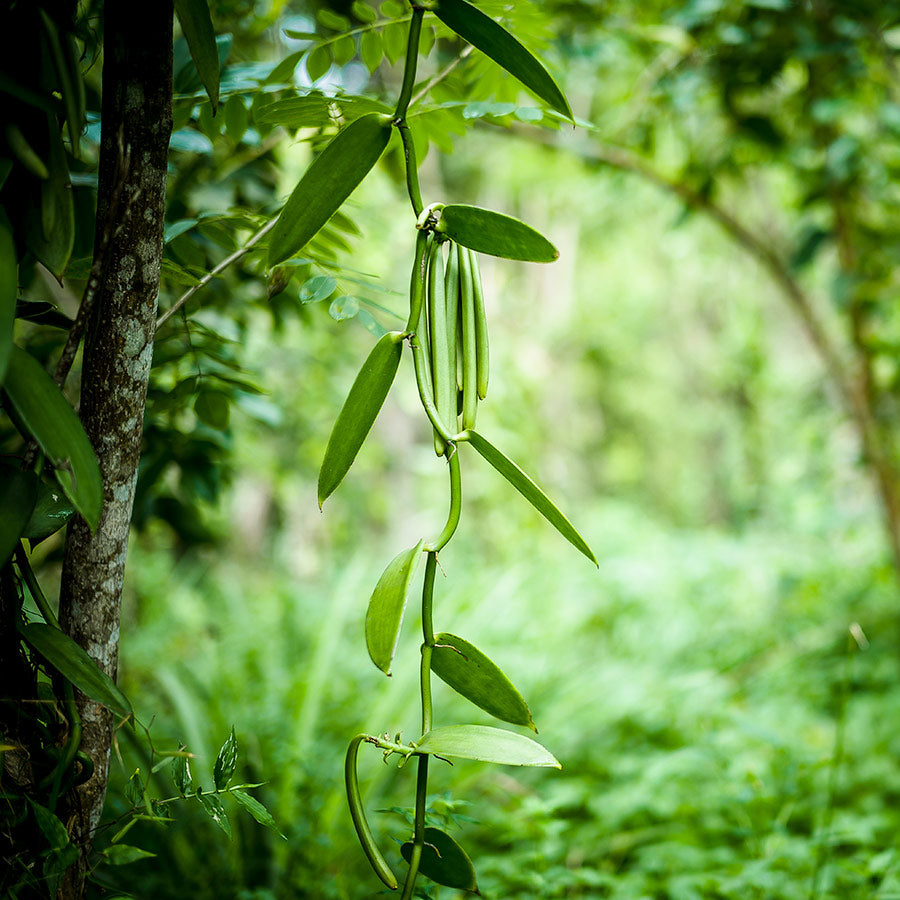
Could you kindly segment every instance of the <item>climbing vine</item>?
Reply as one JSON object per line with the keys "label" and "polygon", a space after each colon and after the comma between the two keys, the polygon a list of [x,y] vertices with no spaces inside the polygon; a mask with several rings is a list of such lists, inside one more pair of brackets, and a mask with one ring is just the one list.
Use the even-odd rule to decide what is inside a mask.
{"label": "climbing vine", "polygon": [[405,329],[384,334],[366,359],[336,420],[319,474],[318,497],[320,507],[346,477],[394,382],[405,346],[411,351],[419,400],[434,434],[434,448],[449,472],[449,515],[441,533],[399,553],[388,565],[370,597],[364,628],[368,653],[378,669],[389,675],[410,588],[423,554],[425,565],[421,604],[422,636],[420,672],[421,736],[405,744],[400,736],[359,734],[351,740],[345,759],[345,777],[350,813],[365,854],[387,888],[398,889],[399,881],[377,844],[366,817],[357,777],[358,748],[368,744],[382,751],[385,761],[396,755],[401,766],[415,758],[417,768],[413,835],[400,848],[408,867],[401,892],[404,900],[412,898],[420,872],[437,883],[463,890],[477,891],[475,870],[467,854],[448,833],[426,825],[426,801],[430,760],[459,758],[522,766],[560,767],[548,749],[518,732],[473,724],[435,725],[430,681],[433,672],[458,693],[499,720],[537,731],[523,696],[498,666],[466,639],[449,633],[434,633],[434,593],[438,556],[457,530],[461,509],[461,445],[468,444],[518,491],[583,554],[596,564],[592,551],[573,526],[530,477],[475,429],[477,404],[486,398],[489,376],[489,346],[478,254],[547,264],[559,256],[553,244],[525,222],[476,206],[422,202],[413,137],[407,115],[412,100],[424,16],[430,11],[465,41],[484,52],[556,111],[571,119],[569,104],[542,64],[509,31],[464,0],[442,0],[428,5],[413,3],[408,26],[403,82],[393,116],[370,112],[353,121],[333,139],[303,175],[274,227],[269,244],[269,267],[275,267],[297,253],[322,227],[379,160],[396,128],[403,143],[407,187],[414,216],[415,249],[409,291],[409,312]]}

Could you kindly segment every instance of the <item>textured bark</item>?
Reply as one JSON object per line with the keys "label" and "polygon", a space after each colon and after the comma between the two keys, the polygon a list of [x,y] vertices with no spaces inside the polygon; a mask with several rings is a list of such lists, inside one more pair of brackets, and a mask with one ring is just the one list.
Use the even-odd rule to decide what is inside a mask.
{"label": "textured bark", "polygon": [[[117,669],[120,608],[128,537],[141,443],[144,408],[152,353],[162,250],[168,141],[171,129],[173,0],[146,3],[138,9],[119,0],[105,3],[102,130],[95,253],[105,257],[96,269],[104,273],[86,320],[80,416],[98,457],[104,485],[104,504],[99,526],[93,535],[82,519],[70,524],[67,536],[60,599],[60,625],[115,679]],[[95,762],[95,775],[66,800],[65,815],[71,838],[81,849],[81,860],[61,890],[62,897],[80,897],[86,863],[105,798],[113,723],[110,713],[81,696],[79,705],[84,724],[82,748]]]}

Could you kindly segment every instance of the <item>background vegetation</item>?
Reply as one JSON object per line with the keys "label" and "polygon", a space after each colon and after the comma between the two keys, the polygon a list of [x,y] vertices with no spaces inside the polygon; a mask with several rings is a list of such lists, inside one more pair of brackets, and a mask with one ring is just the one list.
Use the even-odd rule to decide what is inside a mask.
{"label": "background vegetation", "polygon": [[[545,744],[564,764],[559,774],[463,764],[434,769],[432,810],[465,839],[486,898],[900,898],[897,835],[898,594],[892,517],[898,338],[894,296],[898,17],[893,4],[692,1],[675,4],[490,4],[560,77],[579,123],[574,129],[548,114],[489,62],[441,34],[422,78],[442,77],[411,121],[420,131],[425,201],[448,197],[503,210],[541,226],[562,251],[553,266],[484,265],[495,365],[483,426],[559,501],[598,554],[599,574],[579,561],[503,482],[475,468],[467,483],[461,533],[440,560],[450,577],[437,628],[472,634],[527,695]],[[345,810],[340,762],[349,733],[416,731],[414,685],[383,678],[362,652],[364,605],[386,558],[440,524],[429,517],[443,502],[407,366],[343,489],[318,514],[314,483],[331,424],[375,333],[403,316],[412,244],[397,145],[284,283],[266,284],[262,257],[251,253],[204,288],[158,332],[121,634],[120,682],[158,746],[186,743],[203,773],[234,724],[244,780],[254,782],[287,840],[235,815],[230,842],[198,805],[179,807],[173,825],[137,824],[128,840],[158,856],[100,872],[111,889],[139,897],[360,898],[377,893]],[[341,38],[370,17],[354,8],[286,4],[265,12],[225,0],[211,4],[224,61],[220,114],[213,118],[183,44],[176,44],[176,99],[161,310],[242,243],[287,196],[330,124],[261,114],[266,101],[315,88],[350,96],[342,109],[395,92],[399,74],[392,25]],[[410,772],[366,759],[361,774],[378,831],[405,838]],[[126,784],[146,752],[121,731],[107,810],[110,827],[131,807]],[[16,336],[51,357],[59,343],[48,330],[21,322]],[[413,668],[418,644],[407,621],[396,668]],[[53,578],[60,550],[56,537],[38,549],[44,577]],[[90,151],[74,190],[90,190]],[[47,299],[51,285],[35,277],[30,297]],[[156,795],[171,796],[170,773],[161,771]],[[404,11],[387,0],[377,14],[390,20]]]}

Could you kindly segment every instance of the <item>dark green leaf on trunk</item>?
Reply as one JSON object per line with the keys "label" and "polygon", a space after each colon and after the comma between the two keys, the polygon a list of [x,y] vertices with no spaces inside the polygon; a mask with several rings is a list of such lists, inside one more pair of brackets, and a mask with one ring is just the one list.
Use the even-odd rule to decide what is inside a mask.
{"label": "dark green leaf on trunk", "polygon": [[537,730],[532,719],[530,711],[522,696],[509,679],[493,661],[469,642],[457,636],[447,633],[436,635],[431,664],[432,671],[457,692],[476,705],[500,720]]}
{"label": "dark green leaf on trunk", "polygon": [[22,637],[29,646],[40,654],[56,670],[89,698],[103,704],[120,717],[130,717],[133,713],[130,702],[111,679],[83,649],[59,629],[51,625],[40,623],[31,623],[20,626],[19,630]]}
{"label": "dark green leaf on trunk", "polygon": [[75,511],[73,505],[65,496],[61,488],[55,484],[38,481],[36,501],[22,536],[28,539],[33,546],[55,533],[67,523]]}
{"label": "dark green leaf on trunk", "polygon": [[13,344],[13,330],[17,306],[18,276],[18,265],[12,227],[5,213],[0,209],[0,386],[2,386]]}
{"label": "dark green leaf on trunk", "polygon": [[379,412],[395,378],[402,352],[402,332],[389,332],[378,341],[358,374],[333,427],[318,478],[318,500],[320,508],[341,482],[355,459]]}
{"label": "dark green leaf on trunk", "polygon": [[434,12],[453,31],[491,58],[539,97],[568,118],[572,117],[571,109],[560,89],[541,63],[514,37],[500,25],[465,0],[439,0]]}
{"label": "dark green leaf on trunk", "polygon": [[434,729],[428,732],[417,743],[417,751],[443,757],[460,758],[517,766],[546,767],[561,768],[559,762],[540,744],[520,734],[488,726],[470,725],[453,725]]}
{"label": "dark green leaf on trunk", "polygon": [[[468,855],[452,837],[439,829],[432,827],[426,827],[424,833],[424,845],[419,867],[419,871],[436,883],[459,890],[477,893],[478,891],[474,867]],[[401,847],[401,854],[408,864],[412,854],[413,842],[407,841]]]}
{"label": "dark green leaf on trunk", "polygon": [[372,660],[378,668],[388,675],[398,640],[410,584],[420,559],[423,540],[416,545],[398,554],[389,564],[380,578],[370,599],[366,617],[365,629],[367,649]]}
{"label": "dark green leaf on trunk", "polygon": [[270,268],[293,256],[311,239],[338,209],[373,167],[386,148],[391,134],[391,118],[374,113],[370,113],[359,118],[342,130],[316,159],[303,176],[288,200],[274,228],[270,241],[268,263]]}
{"label": "dark green leaf on trunk", "polygon": [[38,478],[31,472],[26,472],[12,466],[0,465],[0,568],[9,559],[25,531],[36,502],[38,487]]}
{"label": "dark green leaf on trunk", "polygon": [[217,110],[219,99],[220,75],[219,56],[215,34],[209,11],[207,0],[175,0],[175,8],[185,39],[198,74],[212,105],[213,113]]}
{"label": "dark green leaf on trunk", "polygon": [[56,476],[63,490],[93,530],[98,525],[102,503],[102,481],[96,457],[78,417],[53,380],[35,359],[15,345],[12,352],[4,388],[22,422],[36,440],[56,471]]}
{"label": "dark green leaf on trunk", "polygon": [[490,210],[468,205],[447,205],[441,209],[436,231],[446,235],[456,242],[477,252],[509,259],[544,263],[556,260],[560,254],[554,245],[532,227],[517,219]]}
{"label": "dark green leaf on trunk", "polygon": [[567,540],[596,565],[598,565],[595,555],[586,542],[565,516],[527,474],[477,432],[470,430],[460,436],[460,440],[468,441],[484,459],[488,462],[548,520]]}

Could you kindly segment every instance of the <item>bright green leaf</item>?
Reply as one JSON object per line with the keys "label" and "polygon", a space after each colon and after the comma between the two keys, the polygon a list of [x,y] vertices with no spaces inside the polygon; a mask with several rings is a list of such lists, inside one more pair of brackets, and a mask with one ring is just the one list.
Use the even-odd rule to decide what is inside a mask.
{"label": "bright green leaf", "polygon": [[316,18],[322,25],[331,30],[340,32],[349,30],[351,26],[350,20],[344,16],[326,7],[318,9],[316,14]]}
{"label": "bright green leaf", "polygon": [[11,466],[0,465],[0,567],[10,558],[24,533],[36,502],[38,487],[38,478],[31,472],[26,472]]}
{"label": "bright green leaf", "polygon": [[156,854],[138,847],[122,844],[114,844],[103,851],[103,855],[109,865],[117,866],[129,864],[143,859],[155,857]]}
{"label": "bright green leaf", "polygon": [[531,739],[517,733],[487,726],[471,725],[456,725],[432,729],[417,742],[417,750],[437,756],[462,758],[508,765],[561,768],[559,762],[541,745]]}
{"label": "bright green leaf", "polygon": [[305,96],[282,99],[261,106],[255,110],[254,117],[258,123],[277,124],[289,129],[296,129],[306,127],[318,127],[326,124],[330,119],[328,102],[324,96],[316,91]]}
{"label": "bright green leaf", "polygon": [[355,459],[382,406],[395,378],[402,352],[402,332],[389,332],[378,341],[363,365],[353,384],[332,430],[320,470],[318,481],[318,501],[320,507],[341,482]]}
{"label": "bright green leaf", "polygon": [[378,581],[369,602],[366,618],[365,629],[367,649],[372,660],[378,668],[388,675],[398,640],[410,584],[420,559],[423,540],[416,545],[398,554],[389,564]]}
{"label": "bright green leaf", "polygon": [[47,662],[89,698],[103,704],[120,717],[130,717],[133,713],[130,701],[125,697],[113,681],[81,647],[59,629],[51,625],[40,623],[31,623],[19,626],[20,634],[27,644],[45,658]]}
{"label": "bright green leaf", "polygon": [[377,17],[376,11],[370,6],[361,0],[354,0],[351,7],[352,11],[356,18],[365,23],[372,23],[376,21]]}
{"label": "bright green leaf", "polygon": [[328,298],[336,289],[337,283],[334,277],[330,275],[317,275],[307,280],[300,289],[299,298],[303,304],[319,302]]}
{"label": "bright green leaf", "polygon": [[475,431],[470,430],[460,436],[460,440],[468,441],[484,459],[488,462],[518,491],[568,540],[594,564],[598,565],[596,558],[589,546],[565,516],[534,482],[512,461]]}
{"label": "bright green leaf", "polygon": [[311,82],[316,82],[328,72],[330,68],[332,58],[330,45],[319,45],[312,50],[306,58],[306,68],[307,76]]}
{"label": "bright green leaf", "polygon": [[509,259],[536,262],[553,262],[559,255],[557,249],[542,235],[530,226],[517,219],[490,210],[468,205],[446,205],[440,211],[440,217],[436,226],[436,230],[462,245],[478,252]]}
{"label": "bright green leaf", "polygon": [[[438,884],[464,891],[473,892],[478,891],[474,867],[469,857],[456,841],[449,835],[435,827],[426,827],[424,833],[424,845],[419,867],[420,872]],[[401,845],[401,854],[408,863],[411,859],[413,843],[409,841]]]}
{"label": "bright green leaf", "polygon": [[268,264],[270,268],[293,256],[316,234],[369,172],[387,147],[391,132],[390,118],[374,114],[367,114],[354,121],[340,132],[310,166],[289,198],[274,228],[270,242]]}
{"label": "bright green leaf", "polygon": [[349,295],[342,295],[334,300],[329,307],[329,314],[335,321],[341,321],[353,318],[359,313],[359,302],[356,297]]}
{"label": "bright green leaf", "polygon": [[549,105],[568,117],[572,115],[569,105],[556,83],[543,66],[522,44],[500,25],[465,0],[439,0],[435,13],[449,28],[491,58]]}
{"label": "bright green leaf", "polygon": [[102,499],[102,481],[96,457],[79,419],[53,380],[33,357],[15,345],[11,355],[4,388],[24,425],[36,440],[56,470],[56,476],[63,490],[91,527],[95,529],[99,521]]}
{"label": "bright green leaf", "polygon": [[269,828],[284,839],[286,839],[284,834],[280,831],[274,818],[264,805],[248,794],[238,789],[234,789],[229,792],[231,796],[241,804],[253,817],[258,823]]}
{"label": "bright green leaf", "polygon": [[382,38],[385,53],[389,60],[392,64],[396,63],[400,58],[404,56],[408,37],[408,24],[397,22],[388,25],[384,28]]}
{"label": "bright green leaf", "polygon": [[219,57],[215,34],[210,15],[207,0],[175,0],[175,9],[193,61],[215,113],[218,105],[220,72]]}
{"label": "bright green leaf", "polygon": [[200,793],[198,789],[197,797],[206,812],[225,833],[230,839],[232,836],[231,826],[220,799],[216,794],[208,793]]}
{"label": "bright green leaf", "polygon": [[522,696],[509,679],[493,661],[466,640],[448,633],[442,633],[436,636],[431,665],[432,671],[456,691],[482,709],[499,719],[513,724],[526,726],[536,731],[529,709]]}
{"label": "bright green leaf", "polygon": [[233,777],[236,766],[238,751],[234,728],[232,727],[230,734],[220,749],[214,767],[214,782],[216,790],[223,790]]}
{"label": "bright green leaf", "polygon": [[382,42],[380,34],[374,31],[367,31],[362,34],[360,40],[360,52],[361,58],[370,73],[374,73],[382,61],[383,51]]}
{"label": "bright green leaf", "polygon": [[333,53],[336,64],[340,66],[344,66],[353,59],[356,54],[356,44],[353,38],[348,35],[344,35],[335,42],[333,46]]}
{"label": "bright green leaf", "polygon": [[13,330],[16,311],[18,288],[18,265],[12,227],[4,211],[0,208],[0,386],[2,386],[13,344]]}

